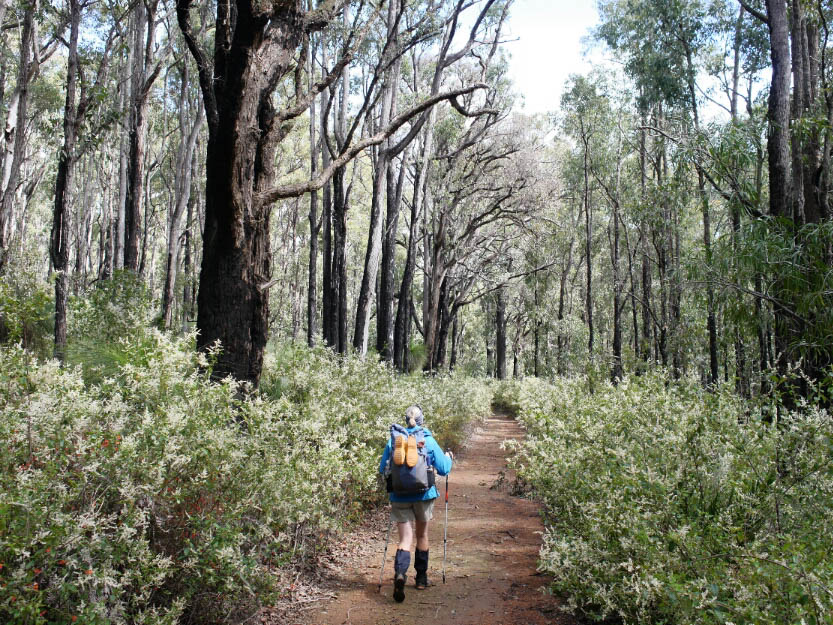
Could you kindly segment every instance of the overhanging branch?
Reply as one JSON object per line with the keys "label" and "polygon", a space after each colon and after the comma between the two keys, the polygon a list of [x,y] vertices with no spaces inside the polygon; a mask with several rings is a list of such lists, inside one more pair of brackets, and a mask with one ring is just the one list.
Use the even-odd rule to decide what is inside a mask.
{"label": "overhanging branch", "polygon": [[375,135],[366,138],[347,148],[325,169],[316,177],[304,182],[278,186],[256,195],[256,203],[261,206],[283,199],[300,196],[306,193],[321,189],[331,177],[336,169],[345,165],[362,151],[367,148],[381,143],[394,134],[398,129],[412,118],[444,100],[471,92],[475,90],[488,88],[485,84],[479,83],[474,85],[438,94],[427,99],[418,105],[396,116],[387,127]]}

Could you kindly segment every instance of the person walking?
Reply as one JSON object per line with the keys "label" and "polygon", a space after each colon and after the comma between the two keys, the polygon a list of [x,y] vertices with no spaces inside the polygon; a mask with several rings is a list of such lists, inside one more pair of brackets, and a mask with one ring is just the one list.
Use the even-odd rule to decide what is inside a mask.
{"label": "person walking", "polygon": [[405,600],[405,586],[411,558],[411,549],[415,546],[414,566],[416,589],[424,589],[430,585],[427,575],[429,555],[428,527],[433,515],[433,509],[438,493],[434,480],[434,473],[444,476],[450,473],[453,461],[452,451],[444,452],[424,424],[424,416],[419,406],[413,405],[406,410],[404,427],[398,423],[391,426],[391,434],[380,461],[379,472],[387,478],[391,511],[391,521],[397,523],[398,537],[398,546],[395,557],[394,598],[398,603]]}

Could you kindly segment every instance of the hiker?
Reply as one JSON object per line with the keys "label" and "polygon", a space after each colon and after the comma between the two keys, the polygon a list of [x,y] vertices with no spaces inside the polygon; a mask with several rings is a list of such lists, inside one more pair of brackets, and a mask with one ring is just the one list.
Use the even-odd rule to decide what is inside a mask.
{"label": "hiker", "polygon": [[387,478],[391,510],[391,520],[397,522],[398,536],[398,546],[395,557],[394,599],[398,602],[404,601],[404,591],[414,540],[416,541],[414,563],[416,589],[423,589],[430,585],[427,576],[429,552],[428,527],[438,493],[434,483],[434,472],[445,477],[451,471],[453,455],[450,451],[444,452],[424,425],[424,416],[419,406],[413,405],[405,412],[405,427],[399,424],[391,425],[391,434],[381,459],[379,472]]}

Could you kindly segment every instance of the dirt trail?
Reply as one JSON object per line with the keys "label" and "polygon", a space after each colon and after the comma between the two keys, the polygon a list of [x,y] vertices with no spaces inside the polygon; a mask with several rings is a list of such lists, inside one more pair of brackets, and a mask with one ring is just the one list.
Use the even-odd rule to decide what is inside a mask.
{"label": "dirt trail", "polygon": [[[409,571],[405,602],[397,605],[392,598],[393,556],[396,546],[394,527],[383,578],[382,593],[377,592],[380,566],[387,526],[387,510],[375,515],[343,546],[342,557],[334,557],[330,572],[334,599],[298,611],[288,622],[299,625],[409,625],[424,622],[467,625],[573,625],[579,622],[559,611],[557,600],[542,592],[548,579],[536,572],[536,561],[542,528],[537,505],[532,501],[512,496],[503,488],[494,488],[505,468],[505,452],[499,448],[503,440],[523,437],[523,431],[515,421],[505,416],[492,415],[473,436],[465,452],[456,459],[449,483],[448,556],[446,564],[446,584],[442,583],[444,499],[438,498],[430,533],[429,578],[434,586],[418,592],[413,586],[413,568]],[[446,478],[440,478],[439,490],[444,491]]]}

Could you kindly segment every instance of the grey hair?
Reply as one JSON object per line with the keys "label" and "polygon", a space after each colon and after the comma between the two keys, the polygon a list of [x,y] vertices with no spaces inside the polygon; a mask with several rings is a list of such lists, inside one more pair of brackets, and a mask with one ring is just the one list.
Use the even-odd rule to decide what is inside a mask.
{"label": "grey hair", "polygon": [[405,418],[406,424],[410,427],[422,426],[424,422],[424,417],[421,408],[417,405],[412,405],[406,410],[405,414]]}

